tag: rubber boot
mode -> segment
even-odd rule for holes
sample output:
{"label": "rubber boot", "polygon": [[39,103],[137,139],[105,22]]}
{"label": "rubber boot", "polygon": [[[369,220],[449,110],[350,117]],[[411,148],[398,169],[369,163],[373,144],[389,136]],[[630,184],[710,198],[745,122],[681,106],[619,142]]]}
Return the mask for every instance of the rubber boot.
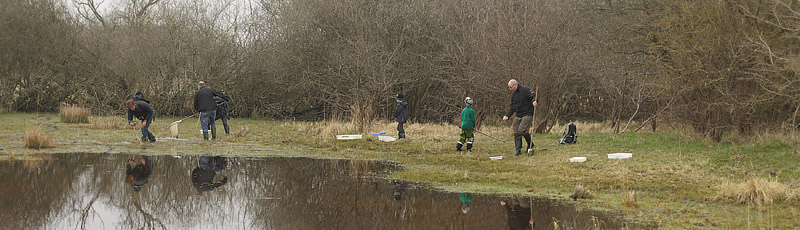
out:
{"label": "rubber boot", "polygon": [[230,134],[229,130],[229,126],[227,125],[224,126],[225,134]]}
{"label": "rubber boot", "polygon": [[467,143],[466,147],[467,145],[467,151],[470,152],[471,152],[472,146],[474,146],[470,143]]}
{"label": "rubber boot", "polygon": [[154,135],[155,134],[149,133],[148,136],[149,141],[152,142],[156,142],[156,139]]}
{"label": "rubber boot", "polygon": [[462,148],[463,144],[459,142],[458,144],[457,142],[456,151],[460,151],[458,152],[462,151]]}
{"label": "rubber boot", "polygon": [[515,147],[516,151],[514,155],[515,156],[519,156],[521,154],[522,142],[522,138],[518,137],[516,138],[515,139]]}
{"label": "rubber boot", "polygon": [[209,133],[208,132],[204,132],[203,135],[203,139],[205,140],[209,140]]}
{"label": "rubber boot", "polygon": [[527,146],[526,150],[528,154],[529,155],[533,155],[533,147],[534,145],[532,141],[531,136],[530,134],[524,134],[523,137],[524,137],[527,144]]}
{"label": "rubber boot", "polygon": [[216,130],[216,128],[211,128],[211,139],[214,140],[215,140],[217,135]]}

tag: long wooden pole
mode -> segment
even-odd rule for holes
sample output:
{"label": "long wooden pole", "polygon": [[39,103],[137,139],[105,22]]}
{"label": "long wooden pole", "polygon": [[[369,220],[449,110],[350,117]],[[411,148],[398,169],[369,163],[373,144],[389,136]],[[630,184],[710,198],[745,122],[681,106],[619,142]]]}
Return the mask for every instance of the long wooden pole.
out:
{"label": "long wooden pole", "polygon": [[[534,106],[534,111],[532,119],[532,123],[535,125],[536,125],[535,121],[536,113],[536,107],[538,106]],[[537,101],[538,104],[538,86],[536,86],[535,93],[535,97],[534,101]]]}
{"label": "long wooden pole", "polygon": [[[534,106],[534,111],[532,119],[532,121],[531,121],[534,126],[534,130],[533,133],[535,133],[538,127],[535,122],[536,112],[536,107],[538,106]],[[535,96],[534,101],[538,103],[538,86],[537,84],[535,91]],[[528,150],[533,149],[533,145],[532,144]],[[533,143],[532,134],[531,136],[531,144]],[[525,154],[530,155],[530,151],[526,151],[527,153]]]}

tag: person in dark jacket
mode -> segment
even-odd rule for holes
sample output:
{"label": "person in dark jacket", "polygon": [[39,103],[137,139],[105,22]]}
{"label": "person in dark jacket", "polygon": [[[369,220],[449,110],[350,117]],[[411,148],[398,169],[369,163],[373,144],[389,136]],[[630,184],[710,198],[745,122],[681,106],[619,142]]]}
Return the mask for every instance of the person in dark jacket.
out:
{"label": "person in dark jacket", "polygon": [[136,117],[142,121],[141,128],[142,135],[141,140],[143,142],[149,141],[154,143],[156,141],[155,137],[149,130],[150,125],[154,119],[155,113],[153,108],[149,104],[144,101],[135,101],[131,99],[126,102],[126,106],[128,107],[128,122],[131,126],[135,125],[132,121],[132,115],[136,115]]}
{"label": "person in dark jacket", "polygon": [[228,177],[221,174],[227,169],[227,158],[219,156],[201,156],[198,160],[198,166],[192,170],[191,175],[192,184],[195,188],[195,195],[200,195],[204,192],[210,191],[224,185],[228,182]]}
{"label": "person in dark jacket", "polygon": [[538,97],[529,87],[519,84],[515,79],[511,79],[508,83],[508,89],[512,92],[509,110],[503,118],[503,120],[508,120],[510,116],[516,113],[512,126],[514,135],[516,152],[515,151],[515,156],[521,155],[522,141],[523,137],[527,143],[527,152],[532,153],[533,144],[529,130],[532,124],[532,116],[535,108],[538,104]]}
{"label": "person in dark jacket", "polygon": [[[129,110],[128,111],[128,122],[132,121],[132,118],[135,117],[138,119],[143,120],[146,114],[143,112],[136,112]],[[150,101],[145,99],[141,91],[139,91],[133,96],[133,100],[134,102],[141,101],[145,102],[148,104],[152,107],[152,105]]]}
{"label": "person in dark jacket", "polygon": [[128,160],[128,165],[126,165],[126,178],[125,183],[129,184],[135,192],[139,192],[144,184],[148,183],[153,171],[153,167],[148,156],[142,155],[137,162],[131,159]]}
{"label": "person in dark jacket", "polygon": [[217,105],[213,98],[214,96],[218,96],[222,98],[226,101],[230,101],[230,97],[214,89],[207,87],[203,81],[199,81],[198,84],[198,90],[194,97],[194,109],[200,113],[200,121],[201,123],[203,136],[205,140],[209,140],[209,129],[211,132],[211,139],[216,139],[216,128],[215,124]]}
{"label": "person in dark jacket", "polygon": [[230,134],[229,129],[228,121],[229,119],[228,108],[229,102],[222,98],[218,96],[214,96],[213,98],[217,104],[217,107],[215,120],[219,120],[221,119],[223,123],[225,132],[226,134]]}
{"label": "person in dark jacket", "polygon": [[398,134],[398,138],[405,138],[405,131],[403,127],[404,123],[408,122],[408,115],[409,111],[408,107],[408,103],[404,101],[404,95],[399,93],[395,95],[395,99],[397,103],[396,109],[394,115],[398,123],[397,128]]}

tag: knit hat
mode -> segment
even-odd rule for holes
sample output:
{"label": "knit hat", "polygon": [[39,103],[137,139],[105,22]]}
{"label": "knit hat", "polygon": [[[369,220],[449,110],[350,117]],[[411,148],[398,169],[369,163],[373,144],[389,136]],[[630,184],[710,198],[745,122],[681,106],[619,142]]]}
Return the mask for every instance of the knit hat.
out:
{"label": "knit hat", "polygon": [[395,98],[397,100],[404,100],[404,95],[402,93],[398,93]]}

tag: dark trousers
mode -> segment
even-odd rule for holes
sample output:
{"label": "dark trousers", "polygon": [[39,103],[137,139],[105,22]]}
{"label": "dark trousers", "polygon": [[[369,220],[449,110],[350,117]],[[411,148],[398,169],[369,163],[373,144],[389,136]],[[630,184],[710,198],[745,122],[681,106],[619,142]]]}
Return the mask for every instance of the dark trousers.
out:
{"label": "dark trousers", "polygon": [[[153,115],[146,119],[147,123],[146,121],[145,127],[141,128],[142,135],[143,135],[141,139],[144,141],[148,140],[148,137],[153,135],[149,130],[149,126],[150,126],[154,118],[154,115]],[[144,119],[143,121],[145,121]]]}
{"label": "dark trousers", "polygon": [[215,120],[217,120],[221,119],[224,127],[226,135],[227,134],[229,134],[228,115],[226,109],[222,108],[218,108],[216,113],[216,117]]}
{"label": "dark trousers", "polygon": [[404,123],[405,122],[398,122],[397,129],[398,133],[398,137],[401,138],[405,138],[405,131],[403,127]]}

